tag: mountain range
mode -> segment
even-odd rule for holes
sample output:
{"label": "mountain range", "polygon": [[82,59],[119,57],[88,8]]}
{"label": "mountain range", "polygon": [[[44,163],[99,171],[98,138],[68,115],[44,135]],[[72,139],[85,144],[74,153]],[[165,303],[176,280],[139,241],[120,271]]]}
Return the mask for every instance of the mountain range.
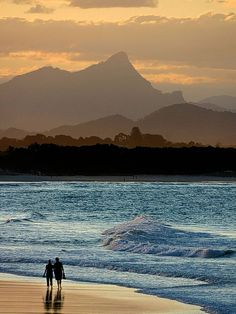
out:
{"label": "mountain range", "polygon": [[9,129],[1,130],[0,131],[0,138],[6,137],[9,138],[22,139],[26,136],[30,134],[31,132],[25,130],[13,128],[7,128]]}
{"label": "mountain range", "polygon": [[204,107],[209,106],[207,107],[211,106],[212,109],[218,111],[227,111],[236,112],[236,97],[227,95],[218,95],[220,96],[215,96],[209,97],[204,99],[199,102],[199,105]]}
{"label": "mountain range", "polygon": [[0,137],[22,138],[29,134],[42,133],[46,135],[68,135],[75,138],[95,135],[104,138],[108,137],[112,138],[120,132],[128,134],[133,126],[138,126],[143,133],[160,134],[170,141],[175,142],[187,142],[191,141],[214,145],[218,143],[229,146],[236,145],[236,113],[234,113],[236,97],[228,96],[216,96],[205,99],[196,104],[186,103],[181,92],[164,93],[152,87],[151,83],[142,77],[135,69],[124,52],[119,52],[104,62],[98,63],[78,72],[70,72],[51,67],[47,67],[16,77],[11,80],[0,85]]}
{"label": "mountain range", "polygon": [[147,116],[142,120],[138,121],[138,126],[146,133],[162,134],[167,139],[174,142],[180,141],[187,142],[192,141],[199,142],[206,145],[214,145],[221,144],[227,146],[236,146],[236,113],[226,111],[222,112],[219,112],[208,109],[202,108],[196,105],[185,103],[183,104],[175,104],[161,109]]}
{"label": "mountain range", "polygon": [[219,112],[199,107],[199,106],[187,103],[177,104],[164,107],[146,116],[142,119],[134,121],[131,120],[119,115],[111,116],[80,124],[73,126],[63,126],[52,130],[46,133],[48,135],[53,135],[53,136],[62,134],[69,135],[76,138],[80,136],[89,136],[96,135],[103,138],[108,136],[113,137],[120,132],[129,133],[132,127],[137,126],[140,128],[143,133],[160,134],[170,141],[177,142],[186,142],[193,141],[208,145],[208,144],[215,145],[218,143],[225,145],[236,145],[236,113],[226,112]]}
{"label": "mountain range", "polygon": [[[196,105],[186,103],[181,104],[177,104],[164,107],[146,116],[142,119],[134,121],[121,115],[113,115],[94,120],[88,122],[75,125],[67,125],[52,129],[43,133],[48,136],[67,135],[75,138],[93,136],[98,136],[102,138],[110,137],[112,138],[119,133],[124,133],[129,134],[132,128],[135,126],[139,127],[142,133],[159,134],[163,135],[168,140],[174,142],[183,142],[187,143],[191,141],[197,142],[206,145],[215,145],[220,144],[226,146],[236,146],[236,113],[228,112],[227,111],[221,112],[205,109]],[[23,137],[24,132],[20,132],[18,139]]]}
{"label": "mountain range", "polygon": [[0,85],[0,121],[1,129],[5,129],[11,127],[29,130],[45,130],[66,124],[74,124],[83,122],[109,115],[120,114],[128,117],[131,119],[138,119],[164,106],[172,104],[184,102],[182,93],[178,91],[171,93],[163,93],[155,88],[145,79],[139,74],[130,62],[126,53],[120,52],[112,56],[106,61],[91,66],[81,71],[75,72],[70,72],[50,67],[44,67],[35,71],[22,75],[16,77],[11,80]]}

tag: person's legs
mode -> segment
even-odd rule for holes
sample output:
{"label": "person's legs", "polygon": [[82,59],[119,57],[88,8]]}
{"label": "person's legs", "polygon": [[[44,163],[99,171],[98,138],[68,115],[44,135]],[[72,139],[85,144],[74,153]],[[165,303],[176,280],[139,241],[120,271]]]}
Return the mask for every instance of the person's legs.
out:
{"label": "person's legs", "polygon": [[48,276],[46,277],[47,283],[47,287],[49,287],[49,277]]}
{"label": "person's legs", "polygon": [[54,278],[50,277],[50,285],[52,288],[53,284],[53,279]]}

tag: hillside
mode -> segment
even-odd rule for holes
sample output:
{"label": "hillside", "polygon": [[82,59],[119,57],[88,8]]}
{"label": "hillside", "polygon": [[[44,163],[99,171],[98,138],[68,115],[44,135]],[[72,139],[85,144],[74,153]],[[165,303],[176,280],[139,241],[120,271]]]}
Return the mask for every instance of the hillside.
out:
{"label": "hillside", "polygon": [[121,132],[125,133],[129,133],[132,128],[135,122],[131,120],[120,115],[114,115],[98,119],[83,123],[72,126],[63,126],[50,130],[44,134],[52,136],[58,135],[62,135],[61,134],[70,136],[75,138],[91,136],[95,135],[102,138],[110,137],[112,138],[116,135]]}
{"label": "hillside", "polygon": [[199,103],[202,104],[206,103],[210,103],[210,104],[218,106],[224,109],[229,111],[236,112],[236,98],[235,96],[223,95],[218,95],[220,96],[215,96],[209,97],[200,101]]}
{"label": "hillside", "polygon": [[[151,134],[159,134],[165,137],[168,141],[175,142],[182,142],[187,143],[192,141],[208,145],[214,146],[218,144],[226,146],[236,146],[236,113],[225,111],[221,112],[203,108],[192,104],[184,103],[167,106],[152,113],[139,120],[132,120],[120,115],[113,115],[73,125],[64,125],[42,133],[48,136],[64,135],[72,137],[76,139],[83,137],[96,136],[104,139],[108,137],[112,138],[119,133],[129,134],[131,129],[135,126],[139,127],[142,133]],[[8,137],[22,138],[26,135],[24,130],[9,130],[0,132],[0,139],[2,134],[6,136],[12,134]]]}
{"label": "hillside", "polygon": [[5,130],[0,130],[0,138],[4,138],[5,137],[10,138],[21,139],[23,138],[31,132],[29,132],[24,130],[13,128],[9,128]]}
{"label": "hillside", "polygon": [[218,144],[229,145],[236,145],[236,113],[226,112],[218,112],[200,107],[195,105],[185,103],[170,106],[161,109],[147,116],[143,119],[138,121],[138,126],[141,128],[142,132],[149,132],[155,134],[160,134],[171,141],[182,141],[186,142],[191,141],[201,142],[203,144],[209,144],[214,145]]}

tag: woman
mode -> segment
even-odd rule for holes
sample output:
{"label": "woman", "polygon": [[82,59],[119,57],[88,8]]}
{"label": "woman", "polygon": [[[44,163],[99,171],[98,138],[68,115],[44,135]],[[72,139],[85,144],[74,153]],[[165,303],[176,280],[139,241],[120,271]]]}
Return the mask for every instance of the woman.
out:
{"label": "woman", "polygon": [[49,287],[49,282],[51,287],[53,286],[53,267],[54,267],[51,262],[51,260],[48,260],[48,263],[45,268],[45,273],[44,271],[43,277],[46,277],[47,283],[47,287]]}
{"label": "woman", "polygon": [[56,257],[55,260],[56,261],[53,267],[54,268],[54,272],[55,278],[57,281],[58,289],[61,289],[61,282],[62,278],[65,279],[65,275],[63,266],[61,262],[60,262],[58,257]]}

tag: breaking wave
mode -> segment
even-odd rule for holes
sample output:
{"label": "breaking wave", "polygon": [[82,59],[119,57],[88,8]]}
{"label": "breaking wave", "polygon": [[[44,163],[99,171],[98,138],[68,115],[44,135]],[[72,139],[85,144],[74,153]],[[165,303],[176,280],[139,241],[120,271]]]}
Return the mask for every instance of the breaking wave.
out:
{"label": "breaking wave", "polygon": [[6,224],[15,223],[31,222],[33,222],[30,218],[24,217],[20,218],[10,218],[5,221]]}
{"label": "breaking wave", "polygon": [[45,220],[45,216],[42,214],[37,212],[33,212],[31,213],[24,215],[26,216],[21,215],[21,216],[12,217],[8,218],[5,222],[6,224],[15,223],[30,223],[35,222],[39,220]]}
{"label": "breaking wave", "polygon": [[124,251],[143,254],[155,254],[159,256],[172,256],[187,257],[210,258],[218,258],[232,255],[235,251],[228,249],[215,247],[216,244],[214,236],[208,233],[198,232],[191,232],[177,229],[171,226],[159,223],[145,217],[141,216],[128,222],[120,224],[103,232],[103,246],[108,249],[115,251]]}

